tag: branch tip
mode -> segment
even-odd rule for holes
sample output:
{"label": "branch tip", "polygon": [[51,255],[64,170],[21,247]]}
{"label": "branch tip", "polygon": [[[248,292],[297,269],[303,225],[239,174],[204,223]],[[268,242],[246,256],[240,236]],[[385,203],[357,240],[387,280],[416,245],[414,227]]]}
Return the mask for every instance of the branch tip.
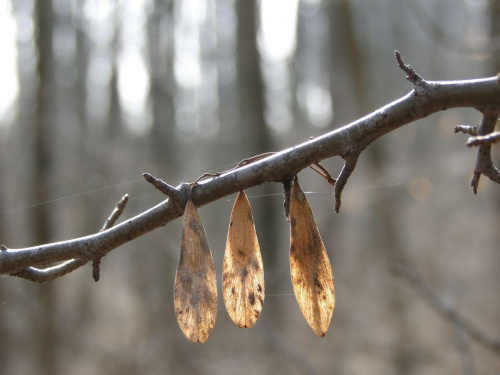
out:
{"label": "branch tip", "polygon": [[97,259],[92,262],[92,275],[95,282],[98,282],[100,278],[100,267],[101,259]]}
{"label": "branch tip", "polygon": [[338,213],[341,205],[341,196],[348,179],[354,170],[360,155],[360,151],[356,151],[358,152],[348,155],[342,157],[345,161],[344,166],[341,171],[336,181],[334,190],[335,202],[335,212]]}
{"label": "branch tip", "polygon": [[421,86],[425,84],[425,80],[417,73],[416,72],[414,68],[410,65],[405,64],[399,51],[397,49],[395,52],[395,57],[399,67],[404,71],[407,75],[406,79],[412,83],[415,89],[415,86]]}
{"label": "branch tip", "polygon": [[101,230],[102,231],[106,230],[112,227],[116,222],[119,218],[123,212],[128,202],[129,198],[128,194],[125,194],[118,203],[117,203],[115,208],[105,222]]}
{"label": "branch tip", "polygon": [[466,144],[469,147],[486,146],[494,144],[500,142],[500,132],[494,132],[487,135],[481,136],[469,137]]}
{"label": "branch tip", "polygon": [[148,173],[143,173],[143,177],[144,177],[146,181],[153,185],[155,188],[161,192],[166,195],[174,201],[177,202],[181,200],[181,193],[174,187],[168,184],[162,180],[155,177]]}
{"label": "branch tip", "polygon": [[475,136],[477,135],[478,127],[480,126],[476,125],[472,126],[473,125],[456,125],[454,129],[454,133],[461,133],[470,135]]}
{"label": "branch tip", "polygon": [[336,182],[336,178],[335,180],[324,167],[323,167],[319,162],[309,166],[310,170],[311,169],[323,177],[330,185],[335,186]]}

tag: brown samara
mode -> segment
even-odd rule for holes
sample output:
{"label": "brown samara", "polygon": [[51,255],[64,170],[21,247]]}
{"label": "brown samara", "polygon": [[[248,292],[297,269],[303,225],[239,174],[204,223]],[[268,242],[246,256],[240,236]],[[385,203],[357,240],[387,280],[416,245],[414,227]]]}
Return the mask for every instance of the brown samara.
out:
{"label": "brown samara", "polygon": [[233,208],[230,221],[223,264],[223,292],[224,302],[229,315],[235,324],[242,328],[251,328],[257,320],[263,307],[265,293],[263,264],[258,241],[249,203],[245,193],[241,191],[236,198]]}
{"label": "brown samara", "polygon": [[290,203],[290,225],[291,229],[290,260],[291,277],[294,293],[303,315],[308,323],[317,335],[321,337],[325,335],[330,323],[335,304],[335,293],[333,276],[330,262],[307,199],[295,177],[292,187]]}
{"label": "brown samara", "polygon": [[215,267],[201,219],[191,199],[189,199],[186,205],[183,222],[180,257],[175,280],[174,301],[175,311],[180,328],[186,337],[193,342],[205,342],[209,337],[215,325],[217,314],[217,291]]}

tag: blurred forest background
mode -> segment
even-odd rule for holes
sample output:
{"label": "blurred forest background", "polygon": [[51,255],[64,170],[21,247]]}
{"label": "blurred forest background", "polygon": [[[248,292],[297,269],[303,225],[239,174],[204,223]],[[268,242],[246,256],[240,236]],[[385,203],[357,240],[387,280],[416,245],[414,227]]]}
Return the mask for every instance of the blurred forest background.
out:
{"label": "blurred forest background", "polygon": [[[492,76],[500,70],[500,2],[495,0],[353,0],[349,1],[293,0],[141,0],[129,1],[107,0],[0,1],[0,243],[16,248],[78,237],[98,231],[123,193],[131,196],[123,218],[131,217],[165,199],[140,176],[147,171],[173,185],[193,180],[205,172],[225,170],[251,155],[286,148],[344,125],[411,91],[411,86],[393,58],[395,49],[428,80],[452,80]],[[254,329],[240,330],[229,320],[220,295],[218,319],[212,337],[203,345],[189,343],[178,328],[173,307],[173,286],[180,242],[180,219],[114,251],[102,260],[101,281],[94,283],[89,265],[53,282],[42,285],[4,275],[0,283],[0,374],[267,374],[500,374],[499,355],[470,340],[461,328],[446,321],[392,270],[399,261],[409,265],[452,307],[490,333],[500,338],[500,187],[482,178],[477,197],[469,186],[477,151],[464,147],[466,136],[453,134],[454,125],[479,123],[480,114],[471,109],[444,111],[385,136],[365,149],[344,193],[341,213],[334,215],[332,186],[307,169],[298,176],[310,202],[332,263],[338,300],[327,337],[318,339],[303,318],[293,295],[289,272],[289,225],[283,218],[281,184],[271,184],[248,190],[264,260],[267,295],[262,314]],[[218,272],[219,287],[228,224],[234,196],[200,209]],[[336,176],[343,163],[339,158],[323,163]]]}

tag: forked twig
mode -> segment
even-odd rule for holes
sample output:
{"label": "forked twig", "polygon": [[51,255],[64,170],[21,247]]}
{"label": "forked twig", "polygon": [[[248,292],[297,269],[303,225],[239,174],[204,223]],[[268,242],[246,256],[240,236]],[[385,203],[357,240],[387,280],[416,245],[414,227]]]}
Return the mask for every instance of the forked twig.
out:
{"label": "forked twig", "polygon": [[[64,262],[58,265],[41,269],[36,267],[29,267],[14,273],[11,273],[11,276],[15,276],[39,283],[48,282],[65,275],[79,268],[88,263],[90,259],[79,258],[77,259],[72,259]],[[129,198],[127,194],[122,197],[122,198],[117,204],[115,208],[101,229],[103,231],[112,227],[123,212],[127,203]],[[93,260],[93,277],[96,282],[99,278],[99,268],[101,257]]]}

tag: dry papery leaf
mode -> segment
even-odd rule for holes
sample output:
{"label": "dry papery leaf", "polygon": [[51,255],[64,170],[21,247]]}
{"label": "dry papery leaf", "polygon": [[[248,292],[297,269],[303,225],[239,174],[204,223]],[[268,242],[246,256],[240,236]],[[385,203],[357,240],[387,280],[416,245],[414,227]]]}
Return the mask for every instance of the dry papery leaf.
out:
{"label": "dry papery leaf", "polygon": [[176,315],[180,327],[185,336],[192,342],[205,342],[209,337],[214,327],[217,315],[217,291],[215,267],[212,256],[201,219],[191,199],[189,199],[186,205],[183,221],[180,257],[175,279],[174,304]]}
{"label": "dry papery leaf", "polygon": [[300,187],[296,177],[292,186],[290,205],[290,226],[291,230],[290,259],[291,278],[295,296],[304,317],[316,334],[321,337],[325,335],[330,323],[335,304],[335,294],[333,276],[330,262],[307,199]]}
{"label": "dry papery leaf", "polygon": [[249,202],[244,192],[240,191],[235,201],[232,212],[229,227],[223,265],[223,294],[225,305],[229,315],[235,324],[242,328],[250,328],[255,324],[262,310],[265,294],[263,264]]}

